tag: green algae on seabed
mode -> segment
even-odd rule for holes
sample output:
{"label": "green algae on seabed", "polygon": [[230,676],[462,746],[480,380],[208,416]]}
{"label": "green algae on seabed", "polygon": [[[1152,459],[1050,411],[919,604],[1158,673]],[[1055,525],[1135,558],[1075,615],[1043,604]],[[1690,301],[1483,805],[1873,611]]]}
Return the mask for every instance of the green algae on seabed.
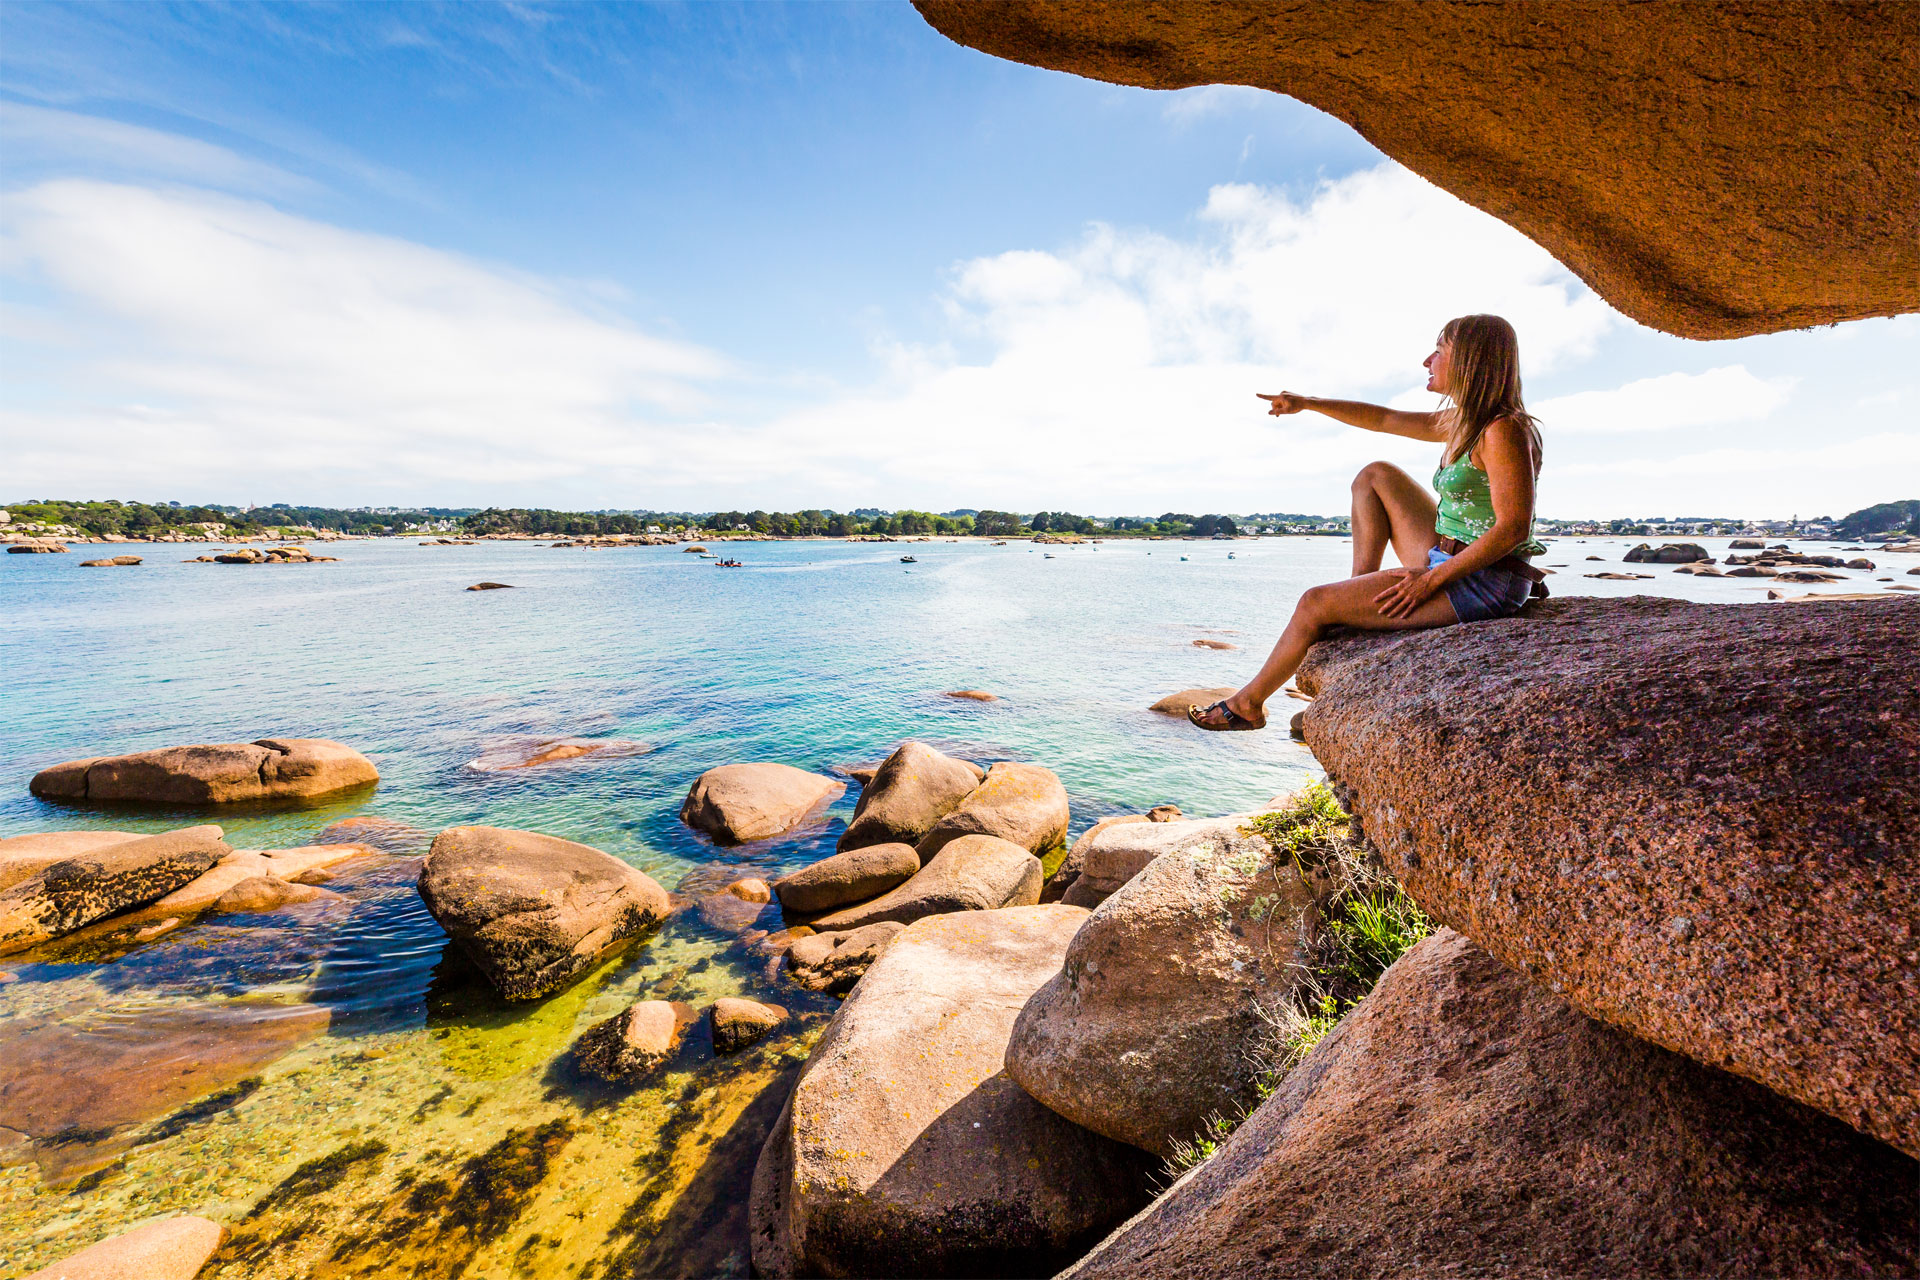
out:
{"label": "green algae on seabed", "polygon": [[[558,1274],[606,1277],[747,1275],[746,1193],[757,1155],[819,1024],[811,1033],[769,1041],[733,1058],[696,1060],[629,1091],[607,1090],[581,1104],[555,1085],[551,1069],[538,1099],[515,1090],[509,1115],[461,1123],[450,1118],[440,1139],[478,1129],[490,1138],[487,1147],[471,1157],[422,1143],[381,1161],[318,1161],[350,1175],[299,1201],[268,1193],[217,1254],[206,1277],[334,1277],[399,1274],[424,1280]],[[422,1061],[432,1058],[431,1042],[421,1043]]]}
{"label": "green algae on seabed", "polygon": [[552,1060],[572,1042],[580,1016],[609,983],[640,958],[635,947],[623,947],[587,972],[569,988],[538,1001],[509,1001],[499,995],[475,972],[464,966],[455,984],[439,987],[429,994],[428,1025],[440,1043],[442,1061],[448,1070],[470,1081],[499,1080]]}

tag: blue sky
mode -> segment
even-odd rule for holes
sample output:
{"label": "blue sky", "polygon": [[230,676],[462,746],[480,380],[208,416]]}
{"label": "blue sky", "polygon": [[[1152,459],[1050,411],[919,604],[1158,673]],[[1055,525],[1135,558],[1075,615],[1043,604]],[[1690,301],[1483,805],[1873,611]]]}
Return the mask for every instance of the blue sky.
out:
{"label": "blue sky", "polygon": [[1225,87],[1162,93],[1117,88],[999,61],[949,43],[904,4],[512,6],[13,4],[0,53],[0,446],[9,458],[4,498],[55,496],[270,502],[500,504],[600,507],[989,506],[1119,512],[1344,510],[1350,472],[1378,455],[1427,473],[1432,451],[1311,419],[1266,420],[1252,392],[1285,388],[1426,406],[1418,363],[1448,315],[1498,309],[1520,325],[1530,398],[1548,431],[1545,514],[1833,514],[1920,491],[1920,324],[1910,317],[1725,343],[1685,343],[1627,322],[1519,235],[1400,170],[1337,121],[1281,96]]}

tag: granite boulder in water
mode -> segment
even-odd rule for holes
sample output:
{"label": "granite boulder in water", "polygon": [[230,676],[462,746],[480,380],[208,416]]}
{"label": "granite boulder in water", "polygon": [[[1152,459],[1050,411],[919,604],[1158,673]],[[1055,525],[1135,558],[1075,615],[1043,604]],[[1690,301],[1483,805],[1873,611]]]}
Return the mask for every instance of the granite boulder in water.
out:
{"label": "granite boulder in water", "polygon": [[1208,823],[1141,824],[1120,828],[1121,833],[1188,829],[1090,915],[1068,945],[1061,968],[1027,999],[1013,1026],[1006,1056],[1006,1070],[1031,1096],[1077,1124],[1165,1157],[1201,1130],[1210,1115],[1228,1116],[1254,1101],[1260,1067],[1254,1059],[1272,1013],[1292,1001],[1306,974],[1306,947],[1319,920],[1315,888],[1300,871],[1277,863],[1265,839]]}
{"label": "granite boulder in water", "polygon": [[841,931],[813,932],[794,939],[784,952],[784,962],[796,984],[806,989],[836,994],[850,990],[885,949],[906,926],[896,921],[883,921]]}
{"label": "granite boulder in water", "polygon": [[873,845],[898,843],[915,844],[941,819],[953,810],[982,783],[983,771],[971,762],[952,758],[923,743],[909,739],[884,760],[864,787],[853,819],[837,844],[842,851]]}
{"label": "granite boulder in water", "polygon": [[156,901],[213,868],[230,851],[218,826],[200,826],[144,838],[114,843],[55,862],[0,895],[0,954],[12,953],[61,936],[97,920]]}
{"label": "granite boulder in water", "polygon": [[377,783],[379,775],[373,764],[358,752],[337,742],[319,739],[264,739],[249,743],[205,744],[164,748],[120,756],[83,759],[56,765],[37,773],[30,782],[31,793],[42,798],[96,802],[112,801],[177,805],[212,805],[259,800],[316,797]]}
{"label": "granite boulder in water", "polygon": [[604,951],[660,923],[670,911],[668,894],[646,874],[592,847],[536,833],[489,827],[455,827],[435,837],[418,889],[433,917],[508,999],[533,999],[565,987],[593,964]]}
{"label": "granite boulder in water", "polygon": [[887,920],[906,924],[928,915],[1036,905],[1044,878],[1041,862],[1024,848],[993,836],[963,836],[946,845],[912,878],[878,898],[829,913],[812,922],[820,931],[847,930]]}
{"label": "granite boulder in water", "polygon": [[833,1016],[760,1155],[750,1203],[752,1262],[762,1276],[826,1275],[849,1276],[1049,1275],[1147,1200],[1151,1161],[1141,1152],[1073,1125],[1029,1097],[1001,1068],[1008,1034],[1019,1006],[1057,967],[1085,912],[1057,904],[923,919],[903,931]]}
{"label": "granite boulder in water", "polygon": [[729,845],[769,839],[793,828],[846,788],[843,782],[778,763],[745,763],[715,767],[700,775],[690,789],[679,814],[683,823],[712,837],[717,843]]}
{"label": "granite boulder in water", "polygon": [[193,1280],[226,1237],[226,1228],[208,1218],[188,1215],[174,1215],[145,1223],[125,1232],[109,1237],[27,1277],[27,1280]]}
{"label": "granite boulder in water", "polygon": [[1003,761],[992,765],[980,785],[967,795],[954,810],[937,821],[915,847],[925,863],[953,841],[966,836],[981,835],[999,838],[1039,854],[1064,842],[1069,820],[1068,795],[1054,772],[1038,765]]}
{"label": "granite boulder in water", "polygon": [[575,1045],[575,1062],[583,1072],[608,1080],[630,1079],[650,1074],[671,1059],[676,1052],[687,1028],[698,1017],[692,1007],[683,1003],[653,1000],[639,1002],[585,1031]]}
{"label": "granite boulder in water", "polygon": [[772,888],[786,910],[803,914],[820,912],[876,897],[911,879],[921,868],[920,858],[909,843],[886,843],[850,848],[775,881]]}

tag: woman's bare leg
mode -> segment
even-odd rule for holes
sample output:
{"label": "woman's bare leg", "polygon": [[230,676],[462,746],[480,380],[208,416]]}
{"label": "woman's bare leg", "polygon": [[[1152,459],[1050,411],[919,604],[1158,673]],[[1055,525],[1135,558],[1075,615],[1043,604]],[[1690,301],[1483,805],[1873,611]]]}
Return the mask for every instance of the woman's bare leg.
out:
{"label": "woman's bare leg", "polygon": [[1388,618],[1382,615],[1373,600],[1400,576],[1390,571],[1367,574],[1309,589],[1300,600],[1289,623],[1257,675],[1225,701],[1234,714],[1257,723],[1264,723],[1264,704],[1294,674],[1311,646],[1329,626],[1344,624],[1369,629],[1391,630],[1432,628],[1458,623],[1458,617],[1444,592],[1434,595],[1408,617]]}
{"label": "woman's bare leg", "polygon": [[1417,572],[1425,570],[1428,551],[1436,544],[1437,505],[1425,488],[1399,467],[1382,461],[1369,464],[1357,474],[1352,486],[1351,526],[1353,545],[1352,577],[1380,571],[1386,547],[1391,543],[1402,565]]}

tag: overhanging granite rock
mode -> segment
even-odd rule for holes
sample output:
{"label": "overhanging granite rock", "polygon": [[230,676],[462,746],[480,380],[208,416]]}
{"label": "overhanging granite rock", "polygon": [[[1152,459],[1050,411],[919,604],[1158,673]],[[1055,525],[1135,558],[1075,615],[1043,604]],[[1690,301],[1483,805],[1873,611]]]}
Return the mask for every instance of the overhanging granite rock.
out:
{"label": "overhanging granite rock", "polygon": [[1640,322],[1689,338],[1727,338],[1920,309],[1920,93],[1920,6],[1900,2],[1843,4],[1798,0],[1646,1],[1580,0],[1519,4],[1137,0],[915,0],[925,20],[955,41],[1000,57],[1110,82],[1159,89],[1234,83],[1288,94],[1344,120],[1387,155],[1543,245],[1618,309]]}

